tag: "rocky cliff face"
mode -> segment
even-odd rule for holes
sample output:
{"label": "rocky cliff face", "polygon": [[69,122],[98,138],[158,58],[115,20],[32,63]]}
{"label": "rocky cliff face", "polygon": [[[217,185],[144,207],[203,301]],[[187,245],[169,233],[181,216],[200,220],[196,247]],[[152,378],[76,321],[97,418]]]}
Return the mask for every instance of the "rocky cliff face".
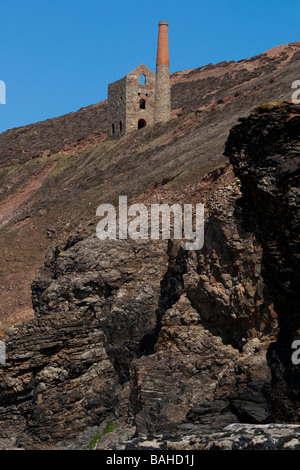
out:
{"label": "rocky cliff face", "polygon": [[299,261],[299,177],[300,129],[300,107],[292,102],[282,102],[280,103],[270,103],[257,108],[248,119],[240,119],[241,123],[232,129],[226,148],[226,154],[230,159],[236,174],[241,181],[242,197],[241,201],[244,223],[247,228],[255,233],[263,248],[263,276],[273,296],[275,308],[279,318],[280,331],[276,343],[268,350],[268,359],[272,371],[273,403],[276,419],[285,422],[300,422],[299,405],[300,367],[292,362],[292,345],[295,340],[299,340],[300,331],[299,302],[299,282],[300,278]]}
{"label": "rocky cliff face", "polygon": [[[264,97],[288,97],[298,55],[298,43],[274,55],[267,54],[242,63],[211,66],[173,78],[174,113],[178,118],[124,137],[119,142],[88,142],[96,147],[70,153],[79,119],[66,142],[65,154],[51,155],[61,149],[62,135],[55,141],[54,124],[49,139],[54,145],[46,155],[38,153],[45,148],[43,133],[38,132],[39,142],[25,156],[22,165],[7,161],[15,150],[3,151],[0,178],[4,188],[0,203],[6,214],[0,240],[3,311],[0,320],[9,318],[8,309],[16,310],[15,298],[23,302],[23,283],[32,284],[32,302],[35,318],[7,329],[4,338],[7,349],[7,364],[0,368],[0,447],[5,448],[51,448],[63,441],[74,442],[81,432],[90,439],[90,430],[103,429],[107,422],[113,421],[117,432],[127,436],[169,433],[179,435],[206,433],[234,423],[268,423],[277,420],[299,421],[298,402],[299,377],[297,366],[291,364],[291,342],[298,338],[297,289],[299,271],[296,251],[298,215],[297,211],[296,160],[299,154],[299,106],[286,103],[262,106],[231,131],[226,150],[236,174],[223,155],[224,145],[230,127]],[[205,207],[205,242],[202,250],[188,252],[176,241],[100,241],[95,235],[95,210],[100,203],[115,202],[120,194],[127,194],[130,202],[203,203]],[[209,101],[188,103],[190,90],[204,79]],[[243,88],[237,96],[227,94],[228,81]],[[212,73],[224,78],[224,87],[212,88]],[[2,138],[2,147],[15,136],[12,130]],[[32,129],[27,129],[23,137],[31,143]],[[53,240],[37,275],[43,252]],[[11,284],[17,285],[22,298],[17,296]],[[89,125],[82,130],[82,137],[89,135]],[[22,144],[16,157],[23,161]],[[279,86],[283,77],[289,82],[286,87]],[[183,77],[190,85],[177,85]],[[246,81],[241,84],[239,71]],[[18,268],[10,272],[11,263]],[[213,100],[215,90],[219,103]]]}
{"label": "rocky cliff face", "polygon": [[0,370],[1,382],[0,434],[2,447],[46,448],[60,442],[74,439],[84,429],[112,420],[119,426],[125,421],[139,436],[163,432],[187,433],[218,429],[233,422],[264,423],[273,421],[270,400],[270,372],[266,359],[267,348],[276,335],[277,321],[270,295],[261,275],[262,250],[254,235],[242,228],[240,209],[236,202],[241,196],[238,183],[229,167],[211,174],[182,194],[183,201],[202,200],[206,207],[206,229],[204,249],[198,252],[186,252],[177,241],[101,241],[94,236],[86,238],[76,235],[50,249],[43,265],[32,286],[34,307],[37,318],[10,330],[7,335],[8,363]]}
{"label": "rocky cliff face", "polygon": [[296,72],[299,68],[300,42],[277,47],[258,56],[237,62],[233,61],[207,65],[194,70],[179,72],[172,75],[172,120],[164,125],[159,124],[125,136],[116,142],[106,141],[107,120],[106,102],[96,104],[54,119],[7,131],[0,135],[0,295],[0,331],[9,325],[35,317],[32,307],[30,285],[43,261],[50,242],[63,233],[68,235],[80,227],[89,234],[91,230],[90,225],[99,204],[109,200],[115,204],[115,198],[122,194],[134,199],[153,188],[174,189],[180,194],[191,182],[197,183],[204,175],[225,166],[228,160],[223,156],[225,143],[230,130],[241,116],[246,116],[257,106],[268,101],[290,99]]}
{"label": "rocky cliff face", "polygon": [[33,286],[34,302],[38,318],[19,328],[12,329],[7,337],[8,365],[2,369],[0,390],[1,398],[1,436],[13,437],[18,445],[25,446],[46,445],[59,439],[70,439],[86,426],[98,424],[118,408],[123,385],[128,379],[129,365],[133,359],[151,348],[151,338],[155,330],[161,292],[160,282],[166,270],[167,255],[163,245],[155,244],[146,247],[142,244],[125,243],[121,246],[113,243],[100,243],[96,237],[67,244],[51,251]]}

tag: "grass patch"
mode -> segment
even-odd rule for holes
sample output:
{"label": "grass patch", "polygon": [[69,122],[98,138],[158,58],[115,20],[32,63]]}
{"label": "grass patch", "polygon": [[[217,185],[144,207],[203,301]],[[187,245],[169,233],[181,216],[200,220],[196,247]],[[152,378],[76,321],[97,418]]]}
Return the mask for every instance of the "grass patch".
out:
{"label": "grass patch", "polygon": [[114,423],[112,422],[108,422],[106,425],[105,429],[100,433],[98,433],[96,434],[88,445],[86,449],[87,450],[94,450],[94,449],[98,442],[104,435],[114,431],[115,427]]}

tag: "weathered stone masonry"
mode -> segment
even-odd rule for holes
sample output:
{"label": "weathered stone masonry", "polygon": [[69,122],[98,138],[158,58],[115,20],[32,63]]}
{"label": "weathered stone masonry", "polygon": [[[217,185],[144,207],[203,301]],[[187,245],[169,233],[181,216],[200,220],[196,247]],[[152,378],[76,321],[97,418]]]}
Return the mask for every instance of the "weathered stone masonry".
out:
{"label": "weathered stone masonry", "polygon": [[168,121],[171,116],[171,100],[170,81],[169,58],[168,33],[168,22],[159,22],[159,33],[157,55],[156,75],[143,63],[123,78],[108,85],[108,121],[109,125],[108,134],[111,138],[117,138],[133,130],[139,129],[157,122]]}
{"label": "weathered stone masonry", "polygon": [[122,135],[129,131],[140,128],[153,124],[153,118],[155,99],[155,75],[146,65],[142,64],[123,78],[109,85],[108,90],[108,121],[110,126],[109,135],[114,138]]}
{"label": "weathered stone masonry", "polygon": [[168,22],[159,22],[159,32],[156,67],[156,83],[155,102],[154,123],[170,121],[171,113],[171,97],[170,74],[169,48],[168,35]]}
{"label": "weathered stone masonry", "polygon": [[113,83],[108,86],[108,120],[110,128],[109,129],[109,135],[113,136],[117,136],[123,134],[126,128],[126,77]]}

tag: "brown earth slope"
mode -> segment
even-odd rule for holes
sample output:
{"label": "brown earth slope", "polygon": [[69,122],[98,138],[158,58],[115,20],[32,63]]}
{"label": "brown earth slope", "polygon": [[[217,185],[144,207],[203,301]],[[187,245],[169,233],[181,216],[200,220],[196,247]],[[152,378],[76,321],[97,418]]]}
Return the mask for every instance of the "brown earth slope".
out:
{"label": "brown earth slope", "polygon": [[0,250],[0,319],[2,327],[33,316],[30,287],[50,243],[57,238],[67,236],[73,229],[82,230],[89,234],[92,230],[96,208],[102,202],[114,202],[120,194],[127,194],[131,201],[148,191],[175,190],[180,194],[187,185],[200,180],[208,173],[225,165],[226,161],[223,155],[224,145],[230,129],[240,116],[247,115],[252,108],[266,101],[291,98],[291,84],[296,78],[300,57],[300,43],[291,43],[244,61],[213,64],[191,71],[172,74],[172,98],[174,119],[165,125],[158,125],[128,135],[116,142],[106,141],[106,102],[100,103],[58,118],[8,131],[0,135],[0,192],[1,215]]}
{"label": "brown earth slope", "polygon": [[[271,373],[265,354],[278,335],[278,322],[273,287],[265,282],[264,263],[264,240],[245,226],[241,204],[241,186],[223,152],[230,128],[259,101],[289,99],[299,60],[299,43],[276,49],[252,60],[248,72],[242,72],[246,92],[227,100],[229,86],[240,86],[240,64],[215,65],[216,76],[224,78],[224,88],[217,81],[209,85],[211,67],[199,69],[193,76],[204,74],[201,79],[173,83],[174,120],[135,132],[117,141],[107,141],[72,152],[68,150],[4,163],[0,172],[3,191],[0,201],[4,212],[0,237],[3,317],[8,324],[30,316],[30,284],[35,317],[6,330],[7,364],[0,368],[0,448],[42,448],[63,447],[67,439],[69,448],[87,447],[111,420],[117,431],[115,443],[126,436],[168,433],[179,436],[203,433],[233,423],[269,423],[276,419],[271,404]],[[117,203],[119,195],[128,195],[129,202],[203,203],[205,207],[205,236],[203,250],[185,251],[178,240],[129,240],[101,241],[95,236],[96,208],[101,202]],[[257,116],[259,134],[254,133],[253,138],[262,141],[271,128],[282,125],[281,106],[267,104],[258,109],[271,109],[270,114],[261,111]],[[213,97],[204,110],[201,94],[198,102],[190,96],[199,85],[221,94],[217,104]],[[280,161],[286,147],[283,134],[274,150]],[[252,76],[252,63],[260,70],[256,78]],[[244,123],[256,122],[257,110]],[[85,437],[79,445],[78,436],[83,430]],[[265,187],[263,170],[260,186]],[[250,140],[246,149],[255,149]],[[182,105],[175,104],[181,95]],[[263,208],[256,216],[263,217]],[[239,156],[243,162],[244,149]]]}

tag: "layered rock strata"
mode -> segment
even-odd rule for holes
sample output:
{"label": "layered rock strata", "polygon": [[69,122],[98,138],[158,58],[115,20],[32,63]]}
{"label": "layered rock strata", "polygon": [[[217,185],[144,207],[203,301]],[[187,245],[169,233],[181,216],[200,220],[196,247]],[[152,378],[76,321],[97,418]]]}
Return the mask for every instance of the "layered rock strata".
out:
{"label": "layered rock strata", "polygon": [[[37,318],[20,326],[11,327],[6,336],[7,364],[0,371],[0,443],[3,448],[48,448],[62,441],[71,441],[83,430],[113,420],[116,424],[124,421],[140,435],[163,432],[182,433],[216,429],[232,423],[267,423],[272,421],[270,402],[270,372],[266,359],[267,348],[276,335],[277,322],[270,295],[261,275],[262,250],[254,235],[242,228],[240,210],[236,203],[240,196],[239,186],[229,170],[212,176],[216,189],[206,197],[206,227],[204,248],[199,251],[185,251],[179,241],[135,241],[131,240],[101,241],[95,236],[85,238],[74,236],[50,248],[32,288],[33,304]],[[206,181],[191,190],[190,198],[199,197]]]}
{"label": "layered rock strata", "polygon": [[268,359],[272,371],[273,403],[276,419],[285,422],[300,422],[300,368],[292,359],[294,342],[300,340],[299,289],[300,281],[299,254],[299,165],[300,143],[300,106],[291,102],[280,102],[278,103],[268,103],[257,108],[248,118],[240,119],[241,123],[232,129],[226,147],[226,152],[241,183],[242,198],[241,203],[245,227],[255,233],[263,248],[262,272],[273,297],[275,308],[279,318],[280,331],[276,343],[268,350]]}

